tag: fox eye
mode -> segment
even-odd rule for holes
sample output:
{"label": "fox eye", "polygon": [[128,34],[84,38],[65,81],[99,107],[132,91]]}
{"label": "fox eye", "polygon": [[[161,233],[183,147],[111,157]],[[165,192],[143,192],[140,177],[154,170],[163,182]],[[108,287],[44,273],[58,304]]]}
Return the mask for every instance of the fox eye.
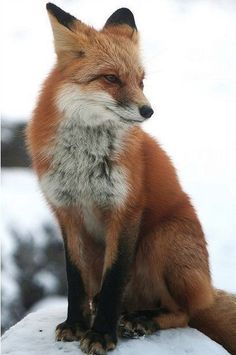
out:
{"label": "fox eye", "polygon": [[142,79],[139,84],[140,88],[143,89],[144,88],[144,84]]}
{"label": "fox eye", "polygon": [[109,82],[115,84],[121,84],[121,83],[120,79],[116,76],[112,74],[108,75],[104,75],[104,78]]}

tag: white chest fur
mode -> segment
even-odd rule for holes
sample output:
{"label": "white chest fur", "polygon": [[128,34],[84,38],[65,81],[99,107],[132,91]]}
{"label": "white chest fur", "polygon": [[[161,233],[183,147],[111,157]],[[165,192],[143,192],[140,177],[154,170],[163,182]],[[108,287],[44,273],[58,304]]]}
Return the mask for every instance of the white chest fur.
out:
{"label": "white chest fur", "polygon": [[100,207],[118,206],[124,203],[128,190],[126,173],[123,168],[113,162],[114,157],[122,150],[122,142],[128,128],[123,128],[107,122],[95,127],[80,126],[75,120],[68,120],[64,119],[58,130],[54,145],[50,153],[52,161],[50,170],[45,174],[41,180],[41,187],[48,200],[56,207],[65,206],[74,206],[87,207],[93,205]]}

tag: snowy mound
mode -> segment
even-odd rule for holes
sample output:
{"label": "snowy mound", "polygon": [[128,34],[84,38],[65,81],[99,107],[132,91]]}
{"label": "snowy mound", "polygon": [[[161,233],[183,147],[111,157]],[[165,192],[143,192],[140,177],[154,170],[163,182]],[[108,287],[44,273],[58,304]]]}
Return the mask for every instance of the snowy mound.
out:
{"label": "snowy mound", "polygon": [[[68,343],[56,342],[54,336],[54,330],[56,325],[65,319],[65,306],[50,307],[42,309],[30,314],[21,321],[7,331],[2,338],[2,354],[26,355],[38,355],[43,354],[52,355],[65,353],[77,355],[82,354],[79,349],[79,342]],[[153,354],[170,355],[224,355],[229,353],[216,343],[198,331],[190,328],[178,329],[161,331],[155,335],[141,339],[124,341],[123,339],[119,341],[117,349],[110,354],[114,355],[155,355]]]}

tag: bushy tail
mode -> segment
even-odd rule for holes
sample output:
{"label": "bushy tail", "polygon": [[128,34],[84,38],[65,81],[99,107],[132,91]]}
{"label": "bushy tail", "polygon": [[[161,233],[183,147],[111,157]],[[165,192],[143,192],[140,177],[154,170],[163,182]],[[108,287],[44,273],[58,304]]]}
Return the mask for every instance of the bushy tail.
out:
{"label": "bushy tail", "polygon": [[228,351],[232,354],[236,355],[236,295],[229,294],[223,291],[219,290],[215,290],[215,302],[209,308],[199,312],[191,318],[189,325],[192,327],[197,329],[205,334],[220,344]]}

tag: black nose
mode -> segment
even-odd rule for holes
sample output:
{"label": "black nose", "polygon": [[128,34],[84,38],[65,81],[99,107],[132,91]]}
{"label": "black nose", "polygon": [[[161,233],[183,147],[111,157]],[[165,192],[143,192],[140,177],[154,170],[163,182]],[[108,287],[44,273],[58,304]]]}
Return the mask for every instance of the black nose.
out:
{"label": "black nose", "polygon": [[145,118],[150,118],[154,112],[152,108],[146,105],[145,105],[141,107],[140,106],[139,111],[142,117],[143,116]]}

